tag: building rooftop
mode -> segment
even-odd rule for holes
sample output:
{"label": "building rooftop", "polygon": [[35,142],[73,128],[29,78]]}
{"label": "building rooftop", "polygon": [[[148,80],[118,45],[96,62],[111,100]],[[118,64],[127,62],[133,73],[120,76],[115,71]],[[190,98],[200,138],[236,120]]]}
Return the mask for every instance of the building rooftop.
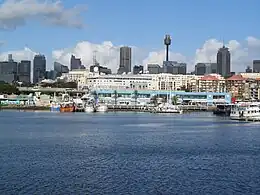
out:
{"label": "building rooftop", "polygon": [[234,75],[230,77],[225,80],[232,81],[242,81],[247,80],[245,78],[240,75]]}
{"label": "building rooftop", "polygon": [[218,81],[219,80],[216,76],[210,75],[206,75],[204,76],[199,80],[206,81]]}

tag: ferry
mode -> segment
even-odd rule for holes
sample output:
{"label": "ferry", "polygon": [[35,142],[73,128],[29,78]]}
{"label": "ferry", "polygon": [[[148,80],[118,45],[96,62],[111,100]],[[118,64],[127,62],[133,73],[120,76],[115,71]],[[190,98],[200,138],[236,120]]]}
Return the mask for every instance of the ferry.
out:
{"label": "ferry", "polygon": [[260,119],[260,103],[258,102],[243,102],[232,105],[231,108],[230,119],[235,120],[243,120],[248,118],[253,119]]}

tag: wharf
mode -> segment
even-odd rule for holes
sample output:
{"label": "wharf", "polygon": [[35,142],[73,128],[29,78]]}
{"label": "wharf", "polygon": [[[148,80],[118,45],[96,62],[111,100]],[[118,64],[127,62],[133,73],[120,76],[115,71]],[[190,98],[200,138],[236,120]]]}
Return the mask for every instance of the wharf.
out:
{"label": "wharf", "polygon": [[[127,111],[144,112],[151,112],[153,111],[155,107],[153,106],[142,106],[138,105],[134,106],[130,105],[108,105],[108,111]],[[213,106],[199,106],[183,105],[185,106],[181,106],[183,111],[186,112],[212,112],[217,107]]]}
{"label": "wharf", "polygon": [[46,111],[50,110],[50,107],[48,106],[36,106],[20,105],[1,105],[0,108],[0,110],[25,110],[32,111],[30,110],[37,111]]}

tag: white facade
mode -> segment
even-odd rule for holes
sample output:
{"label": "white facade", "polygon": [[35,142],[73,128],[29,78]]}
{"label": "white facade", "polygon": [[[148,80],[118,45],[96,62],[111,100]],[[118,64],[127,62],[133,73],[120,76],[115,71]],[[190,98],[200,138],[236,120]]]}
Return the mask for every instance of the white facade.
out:
{"label": "white facade", "polygon": [[260,73],[239,73],[243,78],[254,79],[260,78]]}
{"label": "white facade", "polygon": [[152,88],[150,89],[157,90],[179,90],[183,88],[183,87],[188,88],[194,80],[197,80],[201,78],[201,76],[193,75],[183,75],[179,74],[175,75],[171,74],[163,73],[161,74],[153,74],[152,84]]}
{"label": "white facade", "polygon": [[152,78],[151,75],[146,74],[136,75],[128,74],[124,74],[126,75],[96,75],[90,76],[87,80],[87,85],[89,88],[100,89],[134,89],[145,90],[150,89],[151,85]]}
{"label": "white facade", "polygon": [[86,86],[87,84],[87,80],[90,76],[92,73],[88,72],[90,71],[86,69],[82,69],[77,70],[69,71],[69,73],[64,73],[62,74],[62,78],[66,80],[68,82],[74,82],[78,83],[78,86]]}
{"label": "white facade", "polygon": [[188,88],[194,80],[199,80],[202,76],[190,75],[184,75],[178,74],[176,75],[164,73],[158,74],[141,74],[135,75],[131,74],[113,75],[114,74],[108,75],[100,75],[96,73],[92,73],[87,70],[74,70],[64,74],[61,76],[69,82],[77,82],[79,87],[85,86],[91,89],[119,89],[154,90],[179,90],[184,87]]}

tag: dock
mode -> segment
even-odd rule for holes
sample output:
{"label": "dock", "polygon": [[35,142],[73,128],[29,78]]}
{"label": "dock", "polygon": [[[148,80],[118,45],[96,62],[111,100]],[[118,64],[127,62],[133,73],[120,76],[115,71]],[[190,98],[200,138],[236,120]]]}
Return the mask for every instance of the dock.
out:
{"label": "dock", "polygon": [[[153,111],[155,107],[153,106],[149,106],[135,105],[137,106],[131,105],[108,105],[108,111],[126,111],[143,112],[151,112]],[[183,111],[186,112],[212,112],[215,108],[215,106],[199,106],[187,105],[183,105],[185,106],[181,106]]]}

